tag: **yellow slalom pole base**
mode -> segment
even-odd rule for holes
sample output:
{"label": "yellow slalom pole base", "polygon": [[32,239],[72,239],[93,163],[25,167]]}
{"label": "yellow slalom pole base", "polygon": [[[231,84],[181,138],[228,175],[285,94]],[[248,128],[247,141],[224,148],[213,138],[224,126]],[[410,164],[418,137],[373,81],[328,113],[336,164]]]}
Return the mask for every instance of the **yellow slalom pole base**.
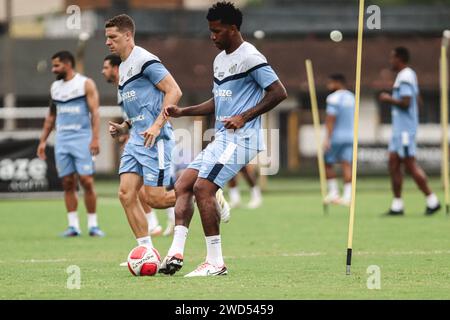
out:
{"label": "yellow slalom pole base", "polygon": [[346,275],[350,275],[351,273],[351,266],[352,254],[352,250],[351,248],[347,248],[346,271]]}

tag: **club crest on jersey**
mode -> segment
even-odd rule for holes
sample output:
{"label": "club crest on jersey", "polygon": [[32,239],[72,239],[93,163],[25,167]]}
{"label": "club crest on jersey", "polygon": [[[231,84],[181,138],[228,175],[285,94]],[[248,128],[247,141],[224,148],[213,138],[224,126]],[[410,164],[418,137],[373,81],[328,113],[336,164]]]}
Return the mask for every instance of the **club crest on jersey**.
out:
{"label": "club crest on jersey", "polygon": [[230,66],[229,73],[232,74],[236,73],[237,69],[237,64],[234,64],[231,68]]}
{"label": "club crest on jersey", "polygon": [[129,77],[131,77],[133,74],[133,67],[132,67],[128,70],[127,75]]}

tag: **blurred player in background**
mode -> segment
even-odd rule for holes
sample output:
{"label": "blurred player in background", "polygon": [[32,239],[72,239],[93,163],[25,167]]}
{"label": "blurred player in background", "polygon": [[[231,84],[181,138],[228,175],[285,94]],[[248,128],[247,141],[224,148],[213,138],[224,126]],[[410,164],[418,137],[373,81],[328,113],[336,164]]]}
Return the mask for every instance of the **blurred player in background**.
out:
{"label": "blurred player in background", "polygon": [[[249,186],[250,188],[250,194],[251,198],[247,206],[250,209],[255,209],[261,206],[262,202],[262,196],[261,191],[257,183],[255,175],[252,171],[249,164],[240,170],[240,172]],[[241,198],[239,189],[238,184],[238,175],[237,175],[231,179],[228,184],[229,188],[230,207],[232,208],[239,207],[241,203]]]}
{"label": "blurred player in background", "polygon": [[209,9],[207,16],[212,41],[222,52],[214,59],[214,97],[198,105],[181,108],[173,104],[166,107],[166,116],[180,117],[215,114],[216,119],[215,130],[215,138],[195,159],[182,174],[175,186],[177,197],[175,209],[176,223],[173,242],[161,266],[160,273],[173,274],[183,266],[183,254],[189,226],[194,212],[192,195],[194,195],[199,209],[204,232],[207,252],[205,261],[185,277],[226,275],[228,271],[223,260],[220,231],[220,223],[221,217],[215,197],[216,192],[220,189],[260,152],[264,149],[260,115],[269,111],[288,96],[285,89],[263,55],[251,44],[244,41],[240,32],[242,13],[230,2],[218,2]]}
{"label": "blurred player in background", "polygon": [[96,204],[96,194],[94,188],[94,163],[93,159],[99,152],[99,95],[94,81],[76,72],[74,55],[67,51],[59,51],[52,56],[52,71],[56,76],[57,80],[51,85],[51,93],[50,110],[45,120],[37,152],[39,158],[46,160],[45,150],[48,137],[56,122],[55,159],[59,177],[62,178],[66,208],[68,213],[68,228],[62,235],[66,237],[73,237],[81,235],[77,210],[78,206],[77,191],[78,179],[84,191],[84,200],[88,216],[88,228],[90,236],[104,236],[97,223]]}
{"label": "blurred player in background", "polygon": [[379,100],[384,103],[390,104],[392,109],[392,137],[389,146],[389,170],[391,178],[392,189],[394,196],[390,209],[386,215],[404,215],[404,204],[401,196],[402,192],[403,174],[400,166],[404,164],[406,171],[410,173],[419,188],[426,195],[426,205],[425,214],[429,215],[438,211],[441,207],[438,198],[429,188],[426,175],[415,159],[416,149],[416,134],[418,126],[418,110],[419,88],[416,74],[413,69],[408,66],[410,58],[408,49],[401,47],[397,47],[391,52],[390,59],[391,68],[397,75],[393,87],[392,96],[388,93],[384,92],[380,94]]}
{"label": "blurred player in background", "polygon": [[[350,205],[351,197],[352,162],[353,144],[353,130],[354,114],[355,98],[353,93],[347,89],[345,77],[341,74],[331,74],[328,80],[327,87],[332,93],[327,97],[326,116],[325,122],[326,130],[326,137],[324,142],[326,170],[326,175],[328,187],[328,193],[324,201],[328,204],[332,203],[337,204]],[[340,163],[342,167],[343,180],[344,184],[343,196],[340,197],[336,173],[333,168],[336,163]]]}
{"label": "blurred player in background", "polygon": [[[106,56],[103,63],[102,73],[108,83],[113,83],[117,88],[119,84],[119,67],[121,60],[119,56],[114,54],[109,54],[111,55]],[[139,193],[139,199],[146,216],[148,224],[149,232],[150,236],[159,236],[162,232],[162,228],[159,222],[155,211],[146,203],[145,198],[145,191],[143,186]],[[169,235],[171,234],[170,230],[173,229],[174,220],[173,207],[167,209],[169,215],[173,216],[173,219],[169,219],[169,224],[164,234],[165,235]],[[121,144],[123,148],[129,138],[129,134],[124,134],[118,139]],[[122,98],[118,92],[118,103],[122,108]],[[123,111],[125,120],[129,119]]]}

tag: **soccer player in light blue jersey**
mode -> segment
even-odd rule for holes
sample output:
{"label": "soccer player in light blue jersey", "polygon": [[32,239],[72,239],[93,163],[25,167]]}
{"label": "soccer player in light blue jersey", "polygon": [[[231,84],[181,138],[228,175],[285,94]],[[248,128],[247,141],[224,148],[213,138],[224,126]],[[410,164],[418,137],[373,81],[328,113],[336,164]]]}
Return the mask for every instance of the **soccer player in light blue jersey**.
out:
{"label": "soccer player in light blue jersey", "polygon": [[78,205],[77,192],[78,178],[84,191],[84,197],[88,218],[89,236],[104,236],[97,223],[96,204],[96,196],[94,188],[94,166],[93,157],[99,153],[99,97],[94,81],[80,74],[75,72],[75,59],[69,51],[60,51],[52,56],[52,71],[58,79],[51,85],[51,94],[50,111],[45,120],[37,152],[39,158],[46,160],[45,148],[47,139],[56,123],[55,160],[58,174],[62,181],[65,202],[68,215],[69,226],[62,235],[66,237],[75,237],[81,234],[77,210]]}
{"label": "soccer player in light blue jersey", "polygon": [[[328,189],[328,193],[325,199],[325,203],[333,203],[345,205],[349,205],[351,200],[351,186],[352,164],[353,140],[353,130],[354,114],[355,98],[353,93],[347,89],[345,77],[341,74],[332,74],[329,78],[327,85],[328,90],[333,91],[327,98],[326,115],[325,122],[327,133],[324,145],[325,152],[326,174]],[[335,163],[340,163],[342,167],[344,186],[343,196],[340,198],[337,179],[333,167]]]}
{"label": "soccer player in light blue jersey", "polygon": [[418,125],[418,110],[419,90],[417,78],[416,74],[413,69],[408,66],[410,56],[408,50],[403,47],[397,47],[391,53],[390,58],[390,62],[392,70],[397,73],[393,88],[392,95],[388,93],[384,92],[380,94],[379,100],[384,103],[390,104],[392,109],[392,136],[389,146],[389,170],[391,178],[392,189],[394,196],[392,203],[387,215],[404,215],[404,204],[401,196],[403,177],[401,169],[402,163],[405,167],[406,171],[410,173],[419,188],[426,195],[426,205],[425,214],[430,215],[438,211],[441,207],[438,198],[431,190],[428,184],[426,175],[415,159],[416,149],[416,136]]}
{"label": "soccer player in light blue jersey", "polygon": [[[156,213],[147,203],[145,193],[145,188],[141,187],[139,194],[139,200],[144,211],[148,224],[149,232],[150,236],[157,236],[163,233],[162,227],[159,223]],[[121,63],[121,59],[118,55],[110,54],[104,58],[102,70],[102,74],[103,74],[107,82],[114,84],[118,89],[119,83],[119,67]],[[170,224],[166,230],[170,230],[173,229],[174,219],[174,215],[172,215],[173,207],[167,209],[170,213],[171,217],[173,216],[172,220],[170,220]],[[124,135],[119,138],[119,143],[124,146],[129,137],[128,135]],[[123,109],[122,104],[122,96],[118,93],[117,103]],[[125,112],[123,112],[125,120],[127,119]],[[126,262],[124,266],[127,266]]]}
{"label": "soccer player in light blue jersey", "polygon": [[205,236],[207,252],[205,262],[200,265],[186,277],[226,275],[228,271],[223,260],[220,231],[220,215],[215,197],[216,191],[220,189],[264,148],[261,127],[261,115],[272,109],[287,97],[286,90],[264,56],[251,44],[244,41],[240,32],[242,13],[230,2],[218,2],[209,9],[207,16],[212,41],[221,51],[215,59],[213,67],[214,77],[213,97],[198,105],[181,108],[174,105],[166,107],[166,116],[178,117],[215,114],[215,138],[194,160],[183,173],[176,183],[175,187],[177,198],[175,209],[176,222],[173,243],[161,266],[161,273],[173,274],[183,266],[183,253],[189,225],[194,211],[192,195],[194,195],[198,206]]}
{"label": "soccer player in light blue jersey", "polygon": [[140,189],[143,185],[147,202],[152,208],[167,208],[173,206],[175,202],[175,193],[166,191],[165,186],[169,185],[170,177],[171,149],[174,145],[174,139],[172,127],[162,115],[163,105],[177,103],[181,97],[181,90],[172,76],[157,57],[134,43],[135,25],[131,17],[121,14],[107,21],[105,25],[106,43],[112,53],[120,56],[122,62],[119,67],[119,80],[118,85],[119,93],[122,99],[122,105],[128,119],[121,124],[110,122],[110,133],[114,138],[129,133],[129,138],[121,156],[119,172],[120,176],[119,198],[125,211],[131,228],[139,245],[153,248],[153,244],[148,231],[148,223],[138,197]]}

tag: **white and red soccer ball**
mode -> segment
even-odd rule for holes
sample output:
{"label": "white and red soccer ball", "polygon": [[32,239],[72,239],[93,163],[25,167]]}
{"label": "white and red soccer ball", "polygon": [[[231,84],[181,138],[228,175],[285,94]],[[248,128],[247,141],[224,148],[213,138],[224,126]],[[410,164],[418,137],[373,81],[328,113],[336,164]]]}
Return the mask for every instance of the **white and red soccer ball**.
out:
{"label": "white and red soccer ball", "polygon": [[129,253],[127,261],[128,263],[128,268],[134,276],[153,276],[158,273],[160,266],[161,261],[160,256],[158,252],[155,248],[148,248],[144,246],[137,246]]}

